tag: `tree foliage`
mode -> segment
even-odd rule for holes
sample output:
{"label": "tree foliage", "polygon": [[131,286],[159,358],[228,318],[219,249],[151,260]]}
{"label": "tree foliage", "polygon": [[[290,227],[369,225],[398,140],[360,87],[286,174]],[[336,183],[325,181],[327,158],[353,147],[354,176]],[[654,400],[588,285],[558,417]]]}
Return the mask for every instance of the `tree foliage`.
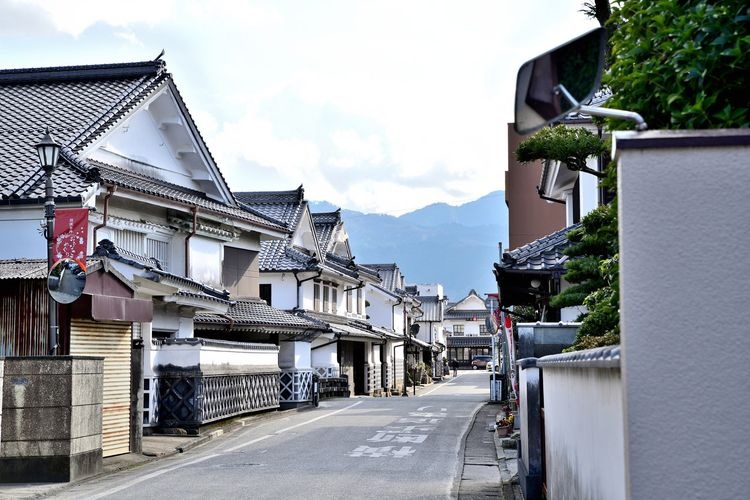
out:
{"label": "tree foliage", "polygon": [[516,158],[519,162],[527,163],[539,160],[553,160],[563,162],[572,170],[588,170],[585,163],[589,157],[600,155],[606,151],[605,143],[597,136],[588,130],[580,127],[570,127],[563,125],[558,125],[553,127],[545,127],[532,136],[520,143],[515,153]]}
{"label": "tree foliage", "polygon": [[[565,279],[572,285],[551,299],[551,305],[558,308],[580,305],[585,305],[588,311],[580,317],[581,325],[573,350],[611,344],[619,342],[619,283],[618,260],[617,215],[616,202],[601,206],[584,216],[579,227],[571,231],[568,236],[572,243],[564,252],[570,259],[566,264]],[[614,164],[610,164],[609,169],[614,169]]]}
{"label": "tree foliage", "polygon": [[[636,111],[642,115],[651,129],[689,129],[750,127],[750,117],[750,9],[747,0],[708,1],[704,0],[614,0],[610,21],[610,67],[602,80],[614,93],[606,107]],[[626,122],[612,121],[612,128],[627,126]]]}

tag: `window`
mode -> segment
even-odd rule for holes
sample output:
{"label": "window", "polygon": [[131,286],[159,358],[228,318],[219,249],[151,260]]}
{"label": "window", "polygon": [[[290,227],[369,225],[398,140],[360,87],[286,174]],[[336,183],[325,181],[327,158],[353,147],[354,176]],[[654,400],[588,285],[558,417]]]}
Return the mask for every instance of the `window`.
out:
{"label": "window", "polygon": [[487,329],[485,324],[480,324],[479,327],[479,331],[480,335],[487,335]]}
{"label": "window", "polygon": [[265,300],[268,305],[272,306],[272,284],[259,284],[259,295],[261,299]]}
{"label": "window", "polygon": [[453,328],[453,334],[457,336],[463,336],[464,334],[464,325],[454,325]]}
{"label": "window", "polygon": [[357,292],[356,299],[357,310],[356,312],[361,315],[363,307],[361,306],[363,305],[362,288],[358,288],[356,292]]}
{"label": "window", "polygon": [[337,299],[338,301],[337,294],[337,287],[333,286],[331,290],[332,296],[332,312],[333,314],[337,314]]}
{"label": "window", "polygon": [[353,312],[352,303],[352,292],[353,291],[350,290],[346,291],[346,312],[350,313]]}
{"label": "window", "polygon": [[330,288],[328,284],[324,283],[323,286],[323,311],[325,312],[329,312],[330,310],[330,299],[329,301]]}
{"label": "window", "polygon": [[113,241],[117,247],[142,257],[154,258],[158,260],[159,264],[163,270],[169,270],[169,244],[168,240],[156,239],[151,237],[145,233],[123,229],[113,231]]}
{"label": "window", "polygon": [[314,285],[314,310],[317,311],[321,311],[320,296],[321,294],[320,289],[321,285],[319,282],[315,282]]}

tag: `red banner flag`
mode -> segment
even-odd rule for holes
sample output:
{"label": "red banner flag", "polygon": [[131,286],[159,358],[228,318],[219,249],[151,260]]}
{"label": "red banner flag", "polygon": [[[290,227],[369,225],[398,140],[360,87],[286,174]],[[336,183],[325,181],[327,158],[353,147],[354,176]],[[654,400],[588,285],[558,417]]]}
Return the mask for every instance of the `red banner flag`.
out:
{"label": "red banner flag", "polygon": [[84,271],[86,268],[86,260],[88,221],[89,208],[81,208],[79,209],[57,209],[55,212],[54,235],[53,255],[55,262],[65,258],[70,258],[75,260]]}

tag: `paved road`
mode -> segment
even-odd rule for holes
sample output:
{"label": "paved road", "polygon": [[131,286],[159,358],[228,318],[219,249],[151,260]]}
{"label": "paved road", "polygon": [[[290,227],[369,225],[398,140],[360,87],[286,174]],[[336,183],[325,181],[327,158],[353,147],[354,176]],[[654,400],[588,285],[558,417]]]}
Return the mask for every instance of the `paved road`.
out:
{"label": "paved road", "polygon": [[127,499],[148,497],[191,499],[236,498],[378,498],[455,498],[462,465],[462,439],[474,414],[488,397],[488,378],[486,372],[462,372],[457,379],[427,388],[416,397],[354,398],[322,402],[318,409],[285,415],[265,420],[257,425],[237,431],[180,455],[167,458],[152,464],[87,481],[55,494],[56,498]]}

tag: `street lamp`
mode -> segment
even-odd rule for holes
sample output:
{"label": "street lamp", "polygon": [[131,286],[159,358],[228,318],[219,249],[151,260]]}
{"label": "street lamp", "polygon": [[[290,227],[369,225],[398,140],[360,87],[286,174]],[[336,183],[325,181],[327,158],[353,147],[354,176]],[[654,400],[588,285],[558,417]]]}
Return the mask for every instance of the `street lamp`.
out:
{"label": "street lamp", "polygon": [[[55,211],[54,190],[52,175],[57,163],[60,149],[60,145],[54,140],[47,126],[44,136],[39,143],[35,146],[39,157],[39,162],[45,174],[45,217],[46,221],[45,234],[47,241],[47,273],[52,268],[53,262],[54,224]],[[57,333],[58,329],[57,302],[49,295],[48,300],[48,337],[49,355],[57,355]]]}

